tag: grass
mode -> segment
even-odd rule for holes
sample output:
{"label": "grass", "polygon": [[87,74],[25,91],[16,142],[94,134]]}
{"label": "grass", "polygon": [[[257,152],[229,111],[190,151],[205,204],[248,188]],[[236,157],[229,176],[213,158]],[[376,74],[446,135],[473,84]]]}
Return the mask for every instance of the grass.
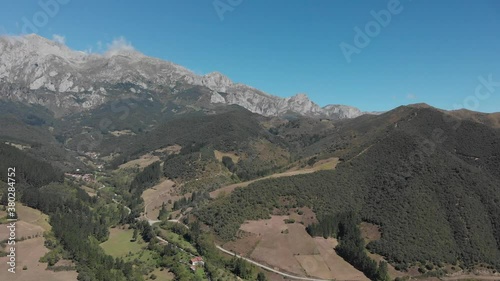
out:
{"label": "grass", "polygon": [[109,239],[101,244],[101,248],[102,247],[106,253],[114,257],[125,257],[128,253],[136,254],[140,252],[146,245],[142,240],[142,238],[138,237],[137,241],[131,241],[133,234],[133,230],[131,229],[126,230],[115,228],[111,229]]}
{"label": "grass", "polygon": [[205,277],[205,273],[203,269],[204,268],[197,268],[194,273],[195,273],[195,276],[197,276],[201,279],[206,279]]}
{"label": "grass", "polygon": [[320,163],[320,164],[316,166],[315,164],[314,168],[317,170],[330,170],[335,169],[335,168],[338,163],[338,159],[337,158],[333,158],[325,161],[325,163]]}
{"label": "grass", "polygon": [[[170,281],[174,280],[175,276],[174,277],[173,273],[169,272],[168,269],[160,270],[162,269],[157,268],[151,273],[147,276],[151,276],[153,274],[157,276],[158,277],[154,280],[157,281]],[[145,279],[148,280],[153,280],[151,279]]]}
{"label": "grass", "polygon": [[173,232],[162,229],[161,228],[160,236],[171,243],[186,250],[191,252],[192,253],[197,253],[197,252],[196,248],[182,237],[179,235]]}
{"label": "grass", "polygon": [[[134,262],[142,272],[149,272],[156,267],[159,254],[147,249],[147,243],[145,243],[139,235],[137,241],[131,241],[133,234],[133,229],[127,229],[127,230],[116,228],[112,228],[110,232],[110,236],[108,240],[100,245],[106,253],[114,257],[119,257],[123,258],[125,262]],[[171,276],[166,272],[162,272],[162,274],[156,274],[158,277],[163,276]],[[157,280],[173,280],[162,278],[157,278]]]}
{"label": "grass", "polygon": [[16,204],[16,209],[19,219],[32,224],[37,225],[41,227],[46,231],[50,230],[51,228],[50,224],[48,222],[48,216],[40,211],[23,205],[21,204]]}

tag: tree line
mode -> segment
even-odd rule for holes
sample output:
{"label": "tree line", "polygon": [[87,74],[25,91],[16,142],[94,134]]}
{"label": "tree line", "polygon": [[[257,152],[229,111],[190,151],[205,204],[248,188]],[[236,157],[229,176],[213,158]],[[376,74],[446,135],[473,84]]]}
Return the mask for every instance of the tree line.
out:
{"label": "tree line", "polygon": [[342,212],[335,215],[326,216],[318,221],[318,223],[313,223],[306,228],[307,232],[312,236],[334,237],[338,239],[339,243],[335,250],[337,253],[356,268],[364,273],[369,279],[376,281],[389,281],[390,279],[386,262],[382,261],[378,264],[366,254],[365,245],[358,226],[361,220],[357,214],[352,211],[347,212]]}

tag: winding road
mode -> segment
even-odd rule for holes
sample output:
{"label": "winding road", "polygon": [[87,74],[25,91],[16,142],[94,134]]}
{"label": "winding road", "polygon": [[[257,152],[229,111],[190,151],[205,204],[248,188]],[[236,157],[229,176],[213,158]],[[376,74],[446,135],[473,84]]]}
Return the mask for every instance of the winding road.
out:
{"label": "winding road", "polygon": [[119,202],[115,199],[113,197],[112,201],[117,204],[120,205],[121,205],[126,209],[127,209],[129,216],[131,212],[131,209],[127,206]]}

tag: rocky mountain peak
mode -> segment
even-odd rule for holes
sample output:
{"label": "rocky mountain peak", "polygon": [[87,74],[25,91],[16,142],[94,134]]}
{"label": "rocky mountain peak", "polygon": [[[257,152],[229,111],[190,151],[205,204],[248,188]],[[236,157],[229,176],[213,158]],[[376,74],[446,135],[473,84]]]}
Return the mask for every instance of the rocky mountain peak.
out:
{"label": "rocky mountain peak", "polygon": [[297,94],[291,97],[290,100],[299,101],[310,101],[308,96],[306,95],[308,94],[302,93],[297,93]]}
{"label": "rocky mountain peak", "polygon": [[202,85],[203,85],[213,90],[220,92],[226,92],[228,88],[229,87],[233,85],[233,83],[228,77],[224,75],[219,72],[212,72],[207,74],[202,77]]}
{"label": "rocky mountain peak", "polygon": [[[335,119],[356,117],[362,114],[358,109],[346,106],[333,105],[322,108],[313,102],[303,92],[288,98],[283,98],[271,95],[247,85],[236,83],[220,72],[213,72],[200,76],[182,66],[155,58],[148,57],[126,44],[112,46],[105,54],[93,54],[72,50],[63,44],[34,34],[22,36],[0,36],[0,98],[42,105],[53,111],[58,115],[62,115],[77,111],[93,109],[106,102],[117,98],[121,95],[135,95],[139,93],[148,93],[158,95],[165,95],[165,89],[174,89],[179,85],[186,87],[203,86],[211,90],[210,103],[239,105],[253,112],[267,116],[281,116],[291,112],[312,117],[323,117]],[[110,96],[111,91],[116,92],[118,87],[120,92]],[[125,89],[121,85],[129,85]]]}

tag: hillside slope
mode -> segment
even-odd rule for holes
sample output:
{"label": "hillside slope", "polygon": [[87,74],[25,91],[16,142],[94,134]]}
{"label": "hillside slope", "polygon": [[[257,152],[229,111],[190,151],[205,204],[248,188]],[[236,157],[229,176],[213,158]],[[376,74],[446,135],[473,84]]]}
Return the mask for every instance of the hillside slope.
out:
{"label": "hillside slope", "polygon": [[361,215],[364,220],[381,225],[382,238],[370,244],[370,249],[385,256],[390,262],[407,264],[422,261],[460,263],[469,266],[483,262],[500,268],[500,179],[498,169],[500,165],[500,130],[488,125],[465,119],[459,119],[435,109],[426,107],[401,107],[370,120],[362,117],[349,121],[352,125],[337,133],[342,134],[357,132],[357,137],[345,147],[358,153],[345,153],[345,161],[337,166],[337,171],[324,171],[312,174],[261,181],[244,188],[235,190],[231,196],[214,201],[197,213],[200,219],[212,227],[222,239],[231,239],[243,220],[265,218],[276,208],[290,208],[296,206],[308,206],[313,208],[319,218],[344,211],[353,210]]}

